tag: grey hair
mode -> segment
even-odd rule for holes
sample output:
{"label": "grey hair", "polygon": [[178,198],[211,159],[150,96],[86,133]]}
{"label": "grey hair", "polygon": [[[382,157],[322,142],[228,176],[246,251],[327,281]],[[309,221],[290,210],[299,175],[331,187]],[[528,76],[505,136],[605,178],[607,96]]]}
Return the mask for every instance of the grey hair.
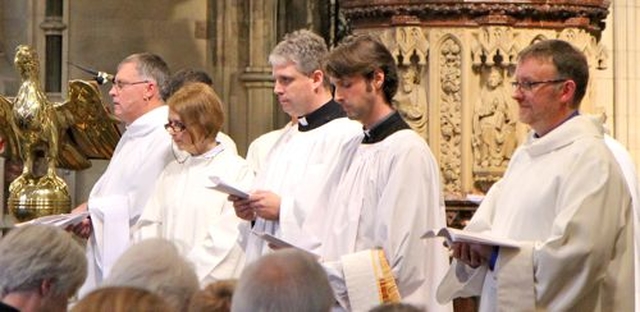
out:
{"label": "grey hair", "polygon": [[[321,70],[322,60],[328,52],[327,45],[323,38],[309,30],[303,29],[295,31],[284,36],[283,40],[279,42],[269,55],[269,63],[273,66],[283,65],[289,62],[295,63],[297,71],[310,76],[315,70]],[[325,77],[325,82],[328,86],[328,78]]]}
{"label": "grey hair", "polygon": [[158,95],[162,99],[162,92],[167,86],[170,76],[170,71],[166,62],[158,55],[146,52],[133,54],[124,59],[118,66],[119,69],[123,64],[130,63],[135,63],[138,74],[146,79],[153,79],[157,83]]}
{"label": "grey hair", "polygon": [[0,241],[0,298],[10,293],[20,291],[38,291],[43,281],[48,280],[52,283],[51,291],[55,295],[63,295],[69,297],[75,293],[85,280],[87,273],[87,261],[82,247],[65,231],[55,227],[42,225],[27,225],[13,229],[4,237]]}
{"label": "grey hair", "polygon": [[325,271],[315,258],[303,252],[293,249],[284,249],[266,255],[246,267],[240,278],[233,296],[231,311],[236,312],[259,312],[292,311],[326,312],[330,310],[335,300]]}
{"label": "grey hair", "polygon": [[152,238],[140,242],[132,246],[117,260],[103,286],[127,286],[145,289],[159,295],[179,311],[186,311],[191,297],[199,288],[198,280],[192,264],[179,254],[178,250],[172,242],[161,238]]}

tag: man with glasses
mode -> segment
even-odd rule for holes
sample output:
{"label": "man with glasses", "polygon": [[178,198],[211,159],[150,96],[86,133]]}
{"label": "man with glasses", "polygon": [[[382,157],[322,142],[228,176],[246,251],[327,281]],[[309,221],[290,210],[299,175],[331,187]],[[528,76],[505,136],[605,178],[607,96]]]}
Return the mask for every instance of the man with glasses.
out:
{"label": "man with glasses", "polygon": [[518,241],[519,249],[476,244],[454,243],[451,250],[454,261],[438,289],[438,301],[448,301],[455,297],[480,296],[480,311],[632,311],[634,306],[633,228],[630,195],[619,167],[604,142],[602,128],[587,117],[579,115],[578,110],[588,84],[589,71],[586,56],[568,43],[557,39],[538,42],[519,53],[512,96],[518,103],[520,120],[531,127],[532,131],[522,146],[514,153],[503,178],[493,186],[465,229],[474,232],[485,232]]}
{"label": "man with glasses", "polygon": [[96,287],[108,274],[111,267],[117,258],[126,250],[130,243],[130,226],[134,225],[141,213],[155,185],[155,181],[167,163],[172,159],[171,141],[163,126],[168,118],[168,111],[159,93],[169,76],[168,66],[159,56],[148,53],[139,53],[127,57],[120,63],[109,93],[113,100],[114,114],[125,124],[126,128],[104,173],[93,187],[87,202],[76,208],[74,213],[89,209],[90,217],[72,229],[79,236],[88,238],[87,251],[89,272],[86,283],[81,290],[82,295]]}

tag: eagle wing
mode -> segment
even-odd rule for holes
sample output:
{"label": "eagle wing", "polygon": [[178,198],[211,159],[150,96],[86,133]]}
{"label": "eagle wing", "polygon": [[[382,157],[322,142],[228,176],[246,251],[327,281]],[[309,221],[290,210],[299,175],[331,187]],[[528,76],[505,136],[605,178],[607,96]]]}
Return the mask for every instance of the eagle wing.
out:
{"label": "eagle wing", "polygon": [[95,83],[79,80],[69,81],[68,100],[55,106],[61,130],[60,151],[58,165],[64,168],[77,170],[89,168],[90,164],[88,159],[110,159],[121,136],[121,132],[118,126],[119,122],[104,105],[102,99],[100,91]]}
{"label": "eagle wing", "polygon": [[13,160],[20,159],[20,154],[19,147],[13,126],[14,121],[12,111],[12,102],[3,96],[0,96],[0,141],[4,142],[0,146],[0,155],[9,160]]}

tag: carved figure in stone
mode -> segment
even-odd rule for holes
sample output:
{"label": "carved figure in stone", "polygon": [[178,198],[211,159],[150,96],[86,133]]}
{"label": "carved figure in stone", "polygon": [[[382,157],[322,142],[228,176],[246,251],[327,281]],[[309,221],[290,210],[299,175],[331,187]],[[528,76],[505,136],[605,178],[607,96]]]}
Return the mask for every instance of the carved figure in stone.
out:
{"label": "carved figure in stone", "polygon": [[428,122],[427,105],[427,95],[424,87],[421,83],[421,67],[417,65],[408,66],[401,69],[401,85],[395,99],[395,104],[402,117],[412,128],[424,138],[427,138],[427,126]]}
{"label": "carved figure in stone", "polygon": [[509,104],[509,97],[505,90],[503,82],[503,75],[500,69],[492,66],[487,76],[485,87],[481,90],[480,97],[476,103],[473,121],[473,127],[474,133],[473,140],[473,144],[475,151],[474,156],[477,167],[486,168],[490,167],[495,168],[503,167],[507,162],[513,152],[516,145],[516,120],[511,114]]}

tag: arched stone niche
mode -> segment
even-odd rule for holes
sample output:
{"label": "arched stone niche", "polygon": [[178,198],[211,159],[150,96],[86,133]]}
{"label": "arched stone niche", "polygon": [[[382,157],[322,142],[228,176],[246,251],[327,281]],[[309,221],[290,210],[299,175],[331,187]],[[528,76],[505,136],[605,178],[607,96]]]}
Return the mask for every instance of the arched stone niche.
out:
{"label": "arched stone niche", "polygon": [[[511,97],[511,85],[517,54],[525,47],[539,40],[550,39],[562,39],[570,42],[586,54],[592,71],[605,68],[607,61],[605,49],[598,43],[610,2],[605,0],[507,1],[479,1],[469,2],[434,0],[378,0],[374,1],[354,0],[341,0],[341,10],[355,33],[365,32],[377,35],[396,57],[400,72],[401,84],[394,104],[413,128],[427,140],[440,165],[446,199],[463,199],[468,193],[483,192],[503,174],[511,155],[528,130],[526,126],[517,122],[517,105]],[[601,113],[605,110],[595,103],[595,88],[589,88],[580,108],[585,113]]]}

